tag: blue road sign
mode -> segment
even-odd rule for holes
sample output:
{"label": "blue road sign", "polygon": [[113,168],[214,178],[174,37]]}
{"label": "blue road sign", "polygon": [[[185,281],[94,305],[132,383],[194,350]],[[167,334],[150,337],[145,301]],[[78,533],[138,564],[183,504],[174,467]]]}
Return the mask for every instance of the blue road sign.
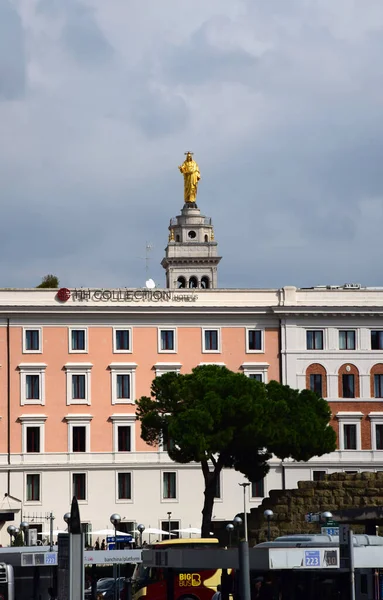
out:
{"label": "blue road sign", "polygon": [[320,567],[320,552],[319,550],[307,551],[306,549],[305,554],[305,566],[308,567]]}
{"label": "blue road sign", "polygon": [[120,542],[123,543],[131,543],[129,542],[133,541],[133,537],[130,535],[119,535],[115,537],[113,536],[107,536],[107,543],[110,544],[114,544],[116,540],[118,544]]}

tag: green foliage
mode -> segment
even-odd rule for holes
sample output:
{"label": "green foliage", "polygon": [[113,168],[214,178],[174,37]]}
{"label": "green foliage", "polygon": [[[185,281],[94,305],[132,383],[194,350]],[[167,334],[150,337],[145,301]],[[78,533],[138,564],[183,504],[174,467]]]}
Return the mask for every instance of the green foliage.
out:
{"label": "green foliage", "polygon": [[59,281],[58,277],[52,274],[47,274],[49,275],[44,276],[41,283],[37,286],[35,287],[40,288],[58,288],[59,286]]}
{"label": "green foliage", "polygon": [[[245,475],[250,481],[257,481],[263,478],[268,471],[268,461],[272,454],[282,458],[290,457],[298,461],[306,460],[335,450],[335,432],[329,425],[331,414],[327,402],[309,390],[297,391],[273,381],[266,385],[243,375],[215,365],[208,365],[194,368],[191,374],[180,375],[167,373],[152,380],[151,397],[142,397],[136,402],[137,408],[136,414],[141,423],[141,436],[149,445],[156,446],[164,440],[173,440],[168,449],[169,456],[178,463],[196,462],[201,464],[205,479],[205,502],[207,487],[211,488],[223,467],[234,468]],[[213,464],[213,473],[208,466]]]}

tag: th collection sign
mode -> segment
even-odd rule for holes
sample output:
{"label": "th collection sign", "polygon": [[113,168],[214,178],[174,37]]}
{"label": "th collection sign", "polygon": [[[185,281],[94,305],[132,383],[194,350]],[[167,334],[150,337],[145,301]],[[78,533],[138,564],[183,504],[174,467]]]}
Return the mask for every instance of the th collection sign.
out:
{"label": "th collection sign", "polygon": [[87,301],[98,302],[112,302],[121,303],[144,302],[196,302],[199,296],[193,293],[183,293],[167,290],[161,290],[139,289],[135,290],[121,289],[78,289],[70,290],[67,288],[58,289],[57,298],[60,302],[66,302],[71,299],[74,301],[89,302]]}

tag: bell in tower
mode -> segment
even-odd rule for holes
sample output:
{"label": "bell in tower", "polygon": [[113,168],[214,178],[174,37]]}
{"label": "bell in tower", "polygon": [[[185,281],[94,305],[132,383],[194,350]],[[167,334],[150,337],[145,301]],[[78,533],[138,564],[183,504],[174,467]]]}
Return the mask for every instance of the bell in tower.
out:
{"label": "bell in tower", "polygon": [[184,205],[179,216],[171,219],[169,227],[169,237],[162,265],[166,271],[166,287],[172,289],[189,288],[208,289],[217,287],[217,267],[221,259],[217,254],[217,243],[215,239],[211,217],[206,217],[201,214],[196,202],[200,173],[198,165],[193,158],[193,153],[187,151],[185,160],[179,169],[184,179]]}

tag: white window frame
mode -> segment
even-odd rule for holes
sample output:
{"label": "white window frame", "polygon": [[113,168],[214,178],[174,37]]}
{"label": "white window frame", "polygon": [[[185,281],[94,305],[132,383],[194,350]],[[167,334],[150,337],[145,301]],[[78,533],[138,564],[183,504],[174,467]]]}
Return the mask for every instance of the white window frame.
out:
{"label": "white window frame", "polygon": [[263,479],[264,492],[264,496],[252,496],[252,483],[251,481],[249,487],[248,496],[249,502],[256,503],[260,504],[264,498],[268,497],[268,493],[267,476],[265,475]]}
{"label": "white window frame", "polygon": [[[90,423],[93,418],[93,415],[85,414],[69,414],[64,417],[68,425],[68,454],[75,455],[83,455],[90,452]],[[85,452],[73,452],[73,426],[84,426],[86,429],[86,437]]]}
{"label": "white window frame", "polygon": [[223,475],[223,471],[221,471],[218,476],[220,489],[221,494],[220,497],[214,497],[214,503],[221,503],[224,501],[223,484],[223,479],[224,479]]}
{"label": "white window frame", "polygon": [[372,412],[367,416],[369,416],[371,423],[371,447],[373,451],[382,452],[383,452],[383,450],[377,449],[376,444],[376,430],[375,426],[378,425],[383,425],[383,412]]}
{"label": "white window frame", "polygon": [[[135,372],[137,367],[137,363],[111,363],[109,367],[111,375],[111,383],[112,405],[120,404],[131,405],[135,404],[136,395],[135,376]],[[130,375],[130,398],[117,398],[117,375]]]}
{"label": "white window frame", "polygon": [[[314,353],[318,353],[322,352],[327,349],[328,345],[327,340],[327,329],[324,327],[305,327],[304,330],[304,346],[305,352]],[[320,331],[322,332],[323,348],[321,349],[308,349],[307,346],[307,332],[309,331]]]}
{"label": "white window frame", "polygon": [[[76,327],[74,326],[68,328],[68,350],[69,354],[87,354],[88,352],[88,329],[89,328],[80,326]],[[76,350],[72,349],[72,332],[74,331],[84,331],[84,335],[85,349],[83,350]]]}
{"label": "white window frame", "polygon": [[314,468],[312,469],[311,470],[311,481],[314,481],[314,472],[322,472],[326,474],[327,476],[328,472],[328,469],[322,468]]}
{"label": "white window frame", "polygon": [[[20,406],[29,405],[45,405],[45,372],[47,365],[44,363],[20,363],[18,367],[20,375]],[[26,375],[39,375],[39,389],[40,395],[39,399],[26,399]]]}
{"label": "white window frame", "polygon": [[[134,501],[133,497],[134,493],[133,477],[133,473],[132,470],[130,470],[120,469],[116,471],[115,478],[115,502],[118,504],[132,504]],[[120,499],[118,495],[119,490],[118,487],[118,477],[119,473],[130,473],[131,487],[131,498],[129,499]]]}
{"label": "white window frame", "polygon": [[[359,341],[360,334],[360,330],[357,328],[352,328],[340,327],[338,328],[337,329],[338,336],[337,343],[337,347],[338,351],[348,353],[357,351],[360,347],[360,339]],[[353,349],[340,349],[340,332],[342,331],[349,332],[353,331],[355,334],[355,348]],[[371,338],[370,340],[370,345],[371,343]]]}
{"label": "white window frame", "polygon": [[[179,485],[178,470],[170,469],[166,469],[161,471],[161,502],[164,503],[178,503],[179,501]],[[175,473],[176,489],[176,497],[174,498],[164,498],[164,474],[167,473]]]}
{"label": "white window frame", "polygon": [[[120,326],[122,327],[115,326],[117,327],[113,327],[113,353],[116,354],[131,354],[133,350],[132,351],[133,346],[132,329],[131,327],[126,327]],[[117,346],[116,341],[116,332],[118,331],[128,331],[129,333],[129,349],[127,350],[118,350],[116,346]]]}
{"label": "white window frame", "polygon": [[[64,365],[65,371],[66,369],[67,406],[72,405],[91,405],[91,370],[94,364],[90,363],[67,363]],[[72,399],[72,375],[85,375],[85,399]]]}
{"label": "white window frame", "polygon": [[[157,334],[158,340],[158,353],[161,354],[176,354],[177,352],[177,328],[173,327],[159,327],[158,330]],[[161,347],[161,332],[164,331],[173,331],[174,349],[172,350],[162,350]]]}
{"label": "white window frame", "polygon": [[154,364],[155,374],[156,377],[162,376],[164,374],[170,372],[174,372],[178,374],[179,374],[182,367],[182,363],[170,362],[158,362]]}
{"label": "white window frame", "polygon": [[[43,351],[43,346],[42,327],[40,326],[27,326],[23,328],[22,349],[22,353],[25,354],[41,354]],[[39,349],[37,350],[27,350],[26,345],[26,332],[31,330],[35,331],[39,331]]]}
{"label": "white window frame", "polygon": [[[343,452],[355,452],[361,450],[361,420],[363,417],[363,413],[359,412],[339,412],[335,415],[339,423],[339,449]],[[344,425],[356,425],[356,449],[344,449]]]}
{"label": "white window frame", "polygon": [[[265,331],[263,328],[257,327],[246,327],[246,354],[261,354],[265,353]],[[261,349],[259,350],[251,350],[249,347],[249,332],[251,331],[260,331],[261,335]]]}
{"label": "white window frame", "polygon": [[[27,414],[21,415],[18,419],[22,426],[22,454],[41,454],[45,452],[45,422],[47,418],[47,415]],[[39,427],[40,431],[40,449],[38,453],[31,453],[27,452],[27,427]]]}
{"label": "white window frame", "polygon": [[[109,417],[113,424],[113,452],[122,455],[122,454],[126,455],[130,454],[136,450],[135,427],[136,420],[136,416],[131,414],[113,414]],[[131,450],[126,452],[120,451],[118,449],[118,426],[129,426],[131,429]]]}
{"label": "white window frame", "polygon": [[264,363],[246,362],[241,365],[244,375],[248,377],[251,375],[262,375],[262,383],[268,383],[268,369],[270,365],[269,363]]}
{"label": "white window frame", "polygon": [[[25,500],[24,504],[29,505],[27,506],[36,505],[42,505],[42,498],[43,494],[42,485],[42,472],[34,470],[33,471],[27,472],[24,473],[24,496]],[[27,476],[30,475],[39,475],[39,479],[40,499],[38,500],[27,500]]]}
{"label": "white window frame", "polygon": [[[211,326],[213,327],[205,327],[201,328],[202,346],[202,353],[205,354],[221,354],[221,327],[215,327]],[[217,331],[217,335],[218,349],[216,350],[206,350],[205,345],[205,332],[207,331]]]}
{"label": "white window frame", "polygon": [[74,494],[73,476],[78,474],[85,475],[85,499],[79,499],[77,498],[79,504],[88,504],[89,493],[88,486],[88,472],[83,470],[76,470],[70,472],[70,480],[71,498],[73,498]]}

